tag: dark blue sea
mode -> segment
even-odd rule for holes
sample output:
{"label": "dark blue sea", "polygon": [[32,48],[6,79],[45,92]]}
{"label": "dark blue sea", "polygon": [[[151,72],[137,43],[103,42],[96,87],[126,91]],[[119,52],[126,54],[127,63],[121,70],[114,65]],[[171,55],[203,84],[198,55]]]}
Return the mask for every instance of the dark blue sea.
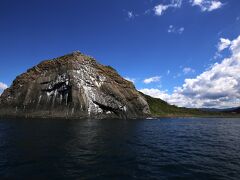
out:
{"label": "dark blue sea", "polygon": [[224,179],[229,180],[233,179],[240,180],[240,119],[210,118],[166,118],[155,120],[69,120],[37,119],[0,119],[0,179],[124,179],[197,179],[201,180],[210,179]]}

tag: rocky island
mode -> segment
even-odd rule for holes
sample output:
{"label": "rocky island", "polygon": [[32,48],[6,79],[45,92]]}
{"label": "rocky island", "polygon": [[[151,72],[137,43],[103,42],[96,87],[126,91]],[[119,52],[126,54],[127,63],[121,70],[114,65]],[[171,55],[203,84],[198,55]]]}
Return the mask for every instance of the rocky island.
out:
{"label": "rocky island", "polygon": [[127,81],[118,74],[117,71],[109,66],[105,66],[98,63],[94,58],[84,55],[78,51],[55,59],[44,61],[30,69],[26,72],[16,77],[11,86],[3,92],[0,98],[0,116],[26,117],[57,118],[93,118],[97,119],[110,118],[130,119],[135,118],[145,118],[151,115],[148,103],[145,99],[135,88],[132,82]]}
{"label": "rocky island", "polygon": [[224,117],[228,116],[233,117],[239,117],[239,108],[232,109],[225,111],[211,111],[207,110],[186,108],[168,104],[168,103],[160,99],[149,96],[137,91],[133,83],[120,76],[114,68],[102,65],[92,58],[77,51],[51,60],[46,60],[28,70],[24,73],[16,77],[11,86],[3,91],[0,97],[0,117],[46,118],[88,119],[105,119],[109,118],[128,119],[144,118],[173,117]]}

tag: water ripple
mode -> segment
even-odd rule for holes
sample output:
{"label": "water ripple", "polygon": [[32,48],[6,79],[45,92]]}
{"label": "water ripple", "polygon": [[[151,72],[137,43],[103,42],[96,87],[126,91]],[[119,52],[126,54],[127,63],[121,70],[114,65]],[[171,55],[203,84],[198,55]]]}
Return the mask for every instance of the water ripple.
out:
{"label": "water ripple", "polygon": [[0,120],[0,179],[4,178],[17,179],[86,179],[236,179],[240,179],[240,119],[227,119],[181,118],[175,119],[173,118],[155,120],[136,120],[132,121],[118,120],[106,120],[102,121],[90,120],[73,121],[65,120],[28,120],[24,119],[12,120],[4,119]]}

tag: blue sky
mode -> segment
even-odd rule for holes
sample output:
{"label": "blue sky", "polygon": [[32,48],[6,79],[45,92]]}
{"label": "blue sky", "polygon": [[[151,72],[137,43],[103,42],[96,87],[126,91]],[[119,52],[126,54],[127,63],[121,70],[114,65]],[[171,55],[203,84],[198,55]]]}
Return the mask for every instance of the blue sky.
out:
{"label": "blue sky", "polygon": [[[192,107],[217,107],[221,108],[240,105],[238,101],[233,103],[212,103],[211,98],[206,101],[199,103],[194,102],[180,103],[172,99],[176,89],[183,88],[187,78],[195,79],[204,72],[212,68],[214,63],[222,64],[224,57],[232,57],[233,51],[230,47],[232,42],[240,35],[240,1],[236,0],[123,0],[119,1],[109,0],[24,0],[0,0],[0,58],[1,62],[0,75],[0,87],[10,86],[16,76],[43,60],[53,58],[77,50],[94,57],[102,64],[113,66],[122,76],[134,80],[135,87],[155,97],[159,97],[173,104]],[[219,50],[219,46],[225,44],[226,48]],[[226,93],[225,98],[231,96]],[[221,38],[227,41],[221,42]]]}

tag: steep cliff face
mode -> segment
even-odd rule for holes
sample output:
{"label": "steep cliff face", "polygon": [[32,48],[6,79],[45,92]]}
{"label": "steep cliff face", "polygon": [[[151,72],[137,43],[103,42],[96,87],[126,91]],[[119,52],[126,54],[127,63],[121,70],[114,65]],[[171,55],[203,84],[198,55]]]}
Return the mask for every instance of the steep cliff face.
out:
{"label": "steep cliff face", "polygon": [[99,64],[92,58],[84,55],[79,52],[75,52],[55,59],[44,61],[16,78],[10,88],[6,89],[0,97],[0,116],[43,117],[83,118],[94,118],[98,119],[105,118],[138,118],[150,116],[149,106],[143,96],[137,91],[132,83],[122,78],[113,68]]}

